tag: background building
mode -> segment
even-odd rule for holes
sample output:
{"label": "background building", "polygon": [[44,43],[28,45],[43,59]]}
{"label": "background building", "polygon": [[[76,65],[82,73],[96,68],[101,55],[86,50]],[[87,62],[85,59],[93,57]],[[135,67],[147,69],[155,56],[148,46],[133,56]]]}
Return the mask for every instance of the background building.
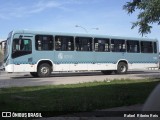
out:
{"label": "background building", "polygon": [[0,50],[3,54],[4,53],[5,45],[5,40],[1,40],[0,43]]}

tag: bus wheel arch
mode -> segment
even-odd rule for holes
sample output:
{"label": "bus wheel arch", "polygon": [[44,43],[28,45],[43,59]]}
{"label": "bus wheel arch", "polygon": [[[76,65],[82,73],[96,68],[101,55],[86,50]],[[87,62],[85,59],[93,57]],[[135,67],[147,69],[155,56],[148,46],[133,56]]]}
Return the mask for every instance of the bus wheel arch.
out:
{"label": "bus wheel arch", "polygon": [[128,70],[128,62],[125,60],[120,60],[117,64],[117,68],[116,73],[119,74],[125,74]]}
{"label": "bus wheel arch", "polygon": [[53,65],[51,61],[47,60],[43,60],[39,62],[37,66],[37,73],[39,77],[49,77],[53,69]]}

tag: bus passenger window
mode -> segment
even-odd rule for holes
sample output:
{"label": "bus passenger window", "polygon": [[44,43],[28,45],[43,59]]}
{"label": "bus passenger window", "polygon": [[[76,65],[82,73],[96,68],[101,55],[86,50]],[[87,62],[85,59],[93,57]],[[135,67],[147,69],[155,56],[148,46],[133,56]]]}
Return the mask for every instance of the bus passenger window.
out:
{"label": "bus passenger window", "polygon": [[74,38],[71,36],[55,36],[55,48],[56,46],[55,50],[60,51],[74,51]]}
{"label": "bus passenger window", "polygon": [[139,41],[129,40],[127,40],[127,52],[132,53],[139,53],[140,52],[139,45]]}
{"label": "bus passenger window", "polygon": [[53,36],[51,35],[36,35],[35,38],[35,46],[36,50],[40,51],[53,50],[54,47],[52,46],[54,46],[53,41]]}
{"label": "bus passenger window", "polygon": [[111,42],[111,46],[112,52],[126,52],[126,49],[125,40],[116,39],[112,39]]}
{"label": "bus passenger window", "polygon": [[94,39],[94,43],[95,51],[98,52],[109,52],[110,51],[109,46],[109,39],[100,38],[96,38]]}
{"label": "bus passenger window", "polygon": [[141,41],[141,52],[144,53],[153,53],[153,46],[152,42],[146,41]]}
{"label": "bus passenger window", "polygon": [[61,43],[60,38],[56,38],[55,45],[55,49],[57,50],[61,50]]}
{"label": "bus passenger window", "polygon": [[75,40],[76,46],[76,50],[79,51],[92,51],[92,38],[88,37],[76,37]]}

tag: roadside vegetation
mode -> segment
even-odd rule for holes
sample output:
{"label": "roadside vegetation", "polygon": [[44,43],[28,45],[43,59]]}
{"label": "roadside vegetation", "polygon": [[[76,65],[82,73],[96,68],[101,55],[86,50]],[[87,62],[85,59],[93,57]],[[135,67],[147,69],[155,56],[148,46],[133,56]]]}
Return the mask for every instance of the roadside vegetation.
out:
{"label": "roadside vegetation", "polygon": [[160,81],[160,79],[153,80],[149,79],[144,79],[146,80],[117,80],[100,82],[84,83],[72,85],[53,85],[33,87],[28,87],[6,88],[0,88],[0,111],[21,111],[19,112],[28,111],[45,111],[60,112],[61,114],[65,113],[80,112],[91,111],[99,109],[103,109],[122,106],[127,106],[137,104],[143,104],[151,92]]}

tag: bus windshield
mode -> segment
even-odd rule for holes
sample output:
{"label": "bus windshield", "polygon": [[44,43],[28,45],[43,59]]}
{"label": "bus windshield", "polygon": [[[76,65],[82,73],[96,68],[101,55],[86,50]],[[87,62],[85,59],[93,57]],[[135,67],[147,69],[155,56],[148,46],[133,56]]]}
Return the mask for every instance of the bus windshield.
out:
{"label": "bus windshield", "polygon": [[10,38],[8,38],[5,43],[4,48],[4,63],[5,63],[8,57],[9,53],[9,46]]}
{"label": "bus windshield", "polygon": [[9,34],[7,39],[5,43],[4,50],[4,64],[8,58],[10,49],[11,39],[13,31],[12,30]]}

